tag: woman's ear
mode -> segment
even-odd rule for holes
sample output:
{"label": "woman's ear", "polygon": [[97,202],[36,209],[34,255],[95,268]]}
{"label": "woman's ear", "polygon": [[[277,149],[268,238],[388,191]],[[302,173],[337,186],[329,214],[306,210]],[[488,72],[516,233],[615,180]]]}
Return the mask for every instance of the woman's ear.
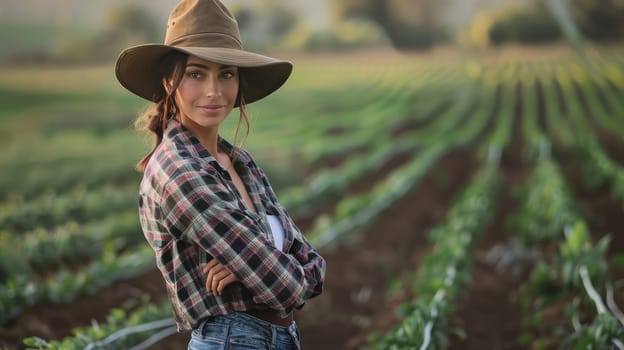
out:
{"label": "woman's ear", "polygon": [[170,95],[172,91],[171,92],[173,85],[170,79],[164,78],[162,79],[162,83],[167,95]]}

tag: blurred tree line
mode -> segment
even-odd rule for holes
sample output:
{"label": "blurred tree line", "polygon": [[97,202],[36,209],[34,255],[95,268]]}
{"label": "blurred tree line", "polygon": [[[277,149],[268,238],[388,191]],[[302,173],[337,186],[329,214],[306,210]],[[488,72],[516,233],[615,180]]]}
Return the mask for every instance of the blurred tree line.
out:
{"label": "blurred tree line", "polygon": [[277,1],[263,0],[254,5],[233,7],[233,12],[237,19],[246,48],[255,50],[280,49],[300,51],[334,50],[340,50],[379,45],[387,45],[387,41],[383,34],[382,30],[364,18],[349,18],[342,16],[328,28],[319,28],[313,27],[301,19],[301,14],[290,8],[285,7]]}
{"label": "blurred tree line", "polygon": [[369,19],[381,27],[395,47],[400,49],[427,48],[436,44],[449,41],[451,36],[447,29],[442,26],[440,19],[445,7],[449,5],[449,1],[438,0],[339,0],[332,2],[332,15],[336,21],[356,17]]}
{"label": "blurred tree line", "polygon": [[483,12],[477,15],[466,30],[459,37],[459,41],[469,46],[484,47],[512,42],[523,43],[544,43],[565,40],[575,46],[580,45],[582,41],[589,41],[602,43],[615,42],[621,42],[624,38],[624,1],[618,0],[533,0],[526,6],[508,6],[499,8],[493,11]]}
{"label": "blurred tree line", "polygon": [[[502,44],[508,42],[531,43],[540,43],[556,41],[566,38],[566,31],[575,30],[577,35],[596,42],[611,42],[624,40],[624,0],[533,0],[522,6],[515,4],[500,6],[492,10],[483,12],[475,16],[465,31],[461,28],[459,33],[454,33],[451,28],[442,21],[446,11],[455,2],[447,0],[338,0],[332,2],[334,14],[338,18],[346,18],[356,16],[369,18],[379,25],[387,34],[395,47],[408,49],[419,48],[427,48],[437,44],[451,42],[458,40],[481,47]],[[566,29],[566,24],[571,24],[574,29]]]}
{"label": "blurred tree line", "polygon": [[[509,42],[530,43],[541,43],[565,40],[579,40],[566,36],[566,19],[574,28],[576,36],[599,42],[621,41],[624,37],[624,0],[528,0],[524,6],[503,5],[473,17],[467,28],[454,28],[445,20],[451,7],[464,0],[334,0],[330,2],[332,25],[327,29],[308,28],[298,13],[276,1],[263,0],[251,5],[234,7],[233,11],[238,20],[246,48],[259,50],[279,48],[295,50],[334,50],[385,45],[391,45],[400,49],[424,49],[440,44],[475,41],[480,46],[498,45]],[[160,25],[143,9],[130,5],[113,10],[108,18],[106,27],[100,35],[87,44],[95,46],[89,52],[99,52],[103,58],[134,42],[160,42],[164,33],[160,33]],[[465,37],[476,32],[476,37]]]}
{"label": "blurred tree line", "polygon": [[152,14],[136,4],[128,3],[119,7],[114,8],[107,14],[103,28],[92,36],[84,36],[79,33],[61,38],[57,50],[53,54],[53,58],[64,63],[73,63],[107,61],[114,59],[123,48],[133,45],[148,42],[152,43],[161,42],[164,34],[162,23]]}
{"label": "blurred tree line", "polygon": [[[624,0],[527,0],[523,6],[499,6],[479,12],[465,26],[455,27],[448,24],[448,10],[463,0],[334,0],[330,2],[331,24],[329,28],[313,28],[300,18],[300,13],[273,0],[262,0],[250,5],[233,7],[233,11],[238,20],[246,48],[255,50],[282,49],[303,51],[347,49],[378,46],[393,46],[400,49],[426,49],[435,45],[457,43],[472,47],[489,47],[509,42],[530,43],[541,43],[565,40],[588,40],[600,42],[622,41],[624,37]],[[144,8],[129,2],[124,5],[113,9],[108,13],[101,29],[94,33],[75,33],[63,36],[54,50],[43,56],[37,55],[38,63],[77,63],[110,62],[125,47],[148,42],[160,43],[165,35],[162,20]]]}

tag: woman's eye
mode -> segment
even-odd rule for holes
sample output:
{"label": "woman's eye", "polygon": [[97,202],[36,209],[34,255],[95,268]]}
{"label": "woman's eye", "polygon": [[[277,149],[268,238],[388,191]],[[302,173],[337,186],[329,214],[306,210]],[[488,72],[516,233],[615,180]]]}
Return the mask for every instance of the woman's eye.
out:
{"label": "woman's eye", "polygon": [[235,74],[234,73],[230,71],[227,71],[222,73],[223,78],[227,79],[231,79],[235,77]]}
{"label": "woman's eye", "polygon": [[200,79],[202,76],[203,75],[199,72],[191,72],[188,74],[190,78],[195,79]]}

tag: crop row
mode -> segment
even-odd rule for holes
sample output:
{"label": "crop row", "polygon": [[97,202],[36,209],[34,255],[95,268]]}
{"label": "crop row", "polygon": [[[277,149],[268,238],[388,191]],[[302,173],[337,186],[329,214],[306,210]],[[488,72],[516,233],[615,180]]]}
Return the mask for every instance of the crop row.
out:
{"label": "crop row", "polygon": [[[412,349],[418,346],[422,349],[445,349],[450,341],[446,322],[452,310],[452,303],[459,292],[463,290],[470,265],[470,247],[489,221],[494,210],[495,199],[500,187],[500,177],[498,166],[502,153],[509,145],[514,115],[512,102],[514,90],[498,86],[497,95],[501,96],[497,103],[489,99],[491,113],[498,116],[494,127],[480,145],[488,152],[483,155],[487,160],[483,168],[473,176],[473,180],[456,199],[448,212],[444,221],[429,232],[433,252],[424,258],[412,285],[412,293],[416,298],[403,304],[400,311],[403,319],[392,331],[371,341],[367,348],[374,349]],[[481,108],[475,109],[485,121],[485,110]]]}
{"label": "crop row", "polygon": [[[567,338],[562,340],[551,332],[544,341],[576,348],[606,348],[613,345],[621,348],[624,322],[621,313],[607,311],[594,290],[591,281],[601,280],[592,275],[592,271],[601,271],[604,278],[608,264],[604,257],[608,241],[604,239],[594,247],[589,241],[585,226],[581,220],[573,227],[567,226],[567,236],[560,249],[561,257],[552,259],[559,265],[548,267],[548,271],[544,272],[546,264],[539,264],[532,277],[532,285],[526,288],[535,292],[531,297],[539,302],[526,314],[538,315],[532,317],[532,323],[540,325],[541,316],[548,306],[540,302],[553,288],[553,275],[565,278],[563,284],[582,284],[586,290],[575,289],[570,292],[573,297],[585,292],[596,305],[598,316],[591,324],[583,324],[579,321],[589,316],[581,314],[577,304],[573,318],[574,330],[567,333]],[[457,269],[453,265],[445,269],[445,264],[429,266],[431,260],[427,259],[415,283],[420,287],[413,292],[420,297],[413,302],[403,306],[402,313],[407,316],[395,330],[373,343],[370,348],[387,349],[410,349],[418,346],[422,349],[445,349],[448,345],[448,334],[445,329],[445,321],[451,308],[449,302],[462,285],[462,278],[457,277]],[[529,245],[561,235],[564,225],[580,219],[571,206],[571,201],[553,163],[548,160],[549,144],[536,127],[535,118],[523,122],[523,128],[534,148],[539,151],[540,160],[521,209],[515,218],[516,225],[522,229],[525,244]],[[443,237],[448,237],[450,242],[467,242],[458,251],[465,260],[471,240],[461,239],[445,231]],[[475,231],[456,225],[449,225],[471,238]],[[532,98],[525,102],[530,109],[536,107]],[[442,261],[446,263],[451,255],[446,252]],[[533,342],[531,346],[543,346],[548,343]],[[462,218],[475,216],[468,212],[464,212]],[[428,291],[429,286],[438,287]],[[531,341],[529,336],[522,341]],[[430,276],[426,271],[434,271]],[[620,310],[614,305],[613,310]],[[613,299],[611,290],[611,305]]]}
{"label": "crop row", "polygon": [[5,282],[0,289],[0,323],[6,323],[38,303],[46,302],[51,303],[71,302],[79,296],[92,294],[116,281],[124,280],[138,275],[154,267],[153,251],[147,245],[140,248],[120,254],[112,248],[106,249],[101,257],[95,259],[86,267],[78,271],[63,269],[55,273],[53,278],[48,278],[41,282],[34,281],[25,276],[18,276]]}
{"label": "crop row", "polygon": [[137,185],[121,187],[107,185],[89,190],[83,187],[75,189],[62,195],[57,195],[48,193],[30,200],[16,199],[5,201],[0,210],[0,227],[19,236],[24,232],[39,228],[49,229],[68,222],[84,223],[104,217],[114,213],[136,208],[137,204],[136,195],[134,191]]}
{"label": "crop row", "polygon": [[394,329],[382,337],[372,341],[367,348],[374,349],[414,349],[418,346],[422,349],[445,349],[449,342],[446,321],[452,309],[451,305],[456,296],[462,292],[470,264],[470,247],[490,219],[494,209],[494,201],[497,193],[499,179],[498,170],[495,162],[486,166],[474,176],[472,181],[454,202],[443,223],[430,230],[430,238],[433,251],[424,259],[413,284],[412,293],[417,296],[414,300],[404,303],[400,309],[404,319]]}
{"label": "crop row", "polygon": [[[621,166],[616,165],[604,152],[593,134],[588,117],[593,117],[596,121],[613,128],[617,117],[603,108],[608,101],[602,100],[599,104],[593,85],[583,78],[585,73],[573,64],[569,70],[559,69],[557,81],[550,85],[541,80],[536,80],[540,87],[534,95],[526,90],[524,96],[527,112],[524,116],[527,123],[523,131],[529,145],[539,145],[537,162],[519,211],[514,216],[513,223],[520,231],[522,240],[527,247],[541,246],[549,252],[553,251],[552,243],[559,241],[558,254],[547,253],[548,259],[538,261],[528,282],[524,288],[524,302],[526,315],[532,315],[525,321],[529,329],[521,339],[525,346],[537,347],[562,346],[567,348],[600,349],[615,346],[622,348],[621,340],[624,334],[624,318],[607,312],[593,286],[592,281],[601,283],[603,292],[608,280],[608,263],[605,256],[609,240],[604,238],[594,245],[590,238],[586,224],[580,216],[558,167],[550,157],[550,143],[536,127],[534,115],[542,114],[553,125],[559,125],[556,129],[562,143],[580,153],[581,168],[590,170],[585,173],[594,175],[587,177],[594,185],[610,180],[613,184],[612,191],[618,197],[618,179],[621,174]],[[564,300],[573,300],[565,313],[571,318],[569,324],[547,318]],[[547,104],[548,98],[540,95],[546,95],[553,90],[557,101],[554,109],[537,105],[536,100],[542,98],[541,105]],[[593,318],[588,306],[592,301],[597,304],[598,316]],[[545,332],[544,324],[558,324]],[[552,123],[556,117],[560,121]]]}
{"label": "crop row", "polygon": [[135,164],[139,156],[136,145],[136,134],[123,131],[112,137],[94,137],[88,133],[80,134],[73,134],[47,139],[30,140],[27,145],[17,145],[5,150],[5,154],[0,157],[0,165],[3,169],[3,175],[0,179],[0,200],[4,201],[10,199],[28,201],[46,194],[59,195],[69,191],[79,192],[82,187],[89,190],[107,185],[122,185],[137,181],[138,173],[133,170]]}
{"label": "crop row", "polygon": [[62,266],[75,267],[95,259],[101,256],[105,246],[109,246],[120,252],[143,240],[140,231],[137,214],[133,211],[127,211],[85,224],[79,224],[71,222],[55,227],[52,231],[41,228],[22,235],[15,235],[8,233],[1,233],[0,236],[6,244],[1,247],[0,269],[3,280],[18,276],[34,278],[38,276],[49,275]]}
{"label": "crop row", "polygon": [[[621,339],[624,334],[624,323],[618,327],[618,318],[607,312],[600,312],[600,316],[594,320],[586,306],[592,301],[585,287],[593,281],[604,287],[609,284],[607,255],[608,239],[604,236],[598,243],[593,244],[584,220],[579,214],[563,178],[556,164],[546,156],[538,162],[530,180],[520,209],[514,218],[514,222],[526,247],[530,248],[539,247],[547,253],[537,263],[524,289],[525,314],[530,316],[526,321],[529,329],[523,339],[526,344],[547,346],[562,345],[571,348],[601,349],[610,347],[613,340]],[[562,323],[557,319],[552,329],[543,330],[545,324],[553,325],[552,310],[562,303],[570,301],[570,307],[567,312],[571,314],[569,321]],[[543,328],[536,332],[536,327]],[[556,249],[552,248],[554,242]]]}
{"label": "crop row", "polygon": [[[487,106],[492,104],[491,95],[484,95],[489,98],[472,100],[463,105],[465,107],[470,103],[476,107],[466,110],[458,109],[455,114],[448,114],[446,119],[455,120],[455,124],[447,124],[438,129],[434,129],[431,135],[438,136],[424,141],[419,138],[414,139],[423,143],[423,149],[404,165],[390,173],[365,194],[347,196],[337,203],[333,215],[320,216],[317,220],[316,225],[309,234],[314,244],[320,248],[333,245],[334,241],[358,232],[364,227],[369,225],[386,209],[416,187],[421,177],[426,174],[440,157],[452,149],[460,147],[472,141],[486,126],[488,114],[482,112],[481,106]],[[457,128],[456,124],[462,117],[468,120],[468,125],[462,128]],[[473,115],[476,111],[480,115]],[[407,137],[414,137],[409,133]],[[477,98],[474,94],[471,98]]]}
{"label": "crop row", "polygon": [[[306,185],[293,187],[285,190],[283,198],[284,204],[291,211],[296,213],[307,208],[313,207],[323,199],[330,198],[340,198],[346,190],[347,186],[374,172],[384,171],[380,167],[385,164],[388,160],[403,154],[413,153],[419,150],[440,142],[440,137],[454,130],[462,117],[467,118],[465,108],[452,108],[442,115],[436,116],[436,120],[421,128],[408,132],[396,137],[393,142],[373,142],[378,136],[372,134],[370,142],[366,142],[369,148],[365,154],[358,154],[343,162],[340,166],[329,169],[321,169],[310,179]],[[466,142],[479,130],[473,130],[483,127],[482,120],[473,120],[472,128],[459,133],[454,133],[458,138],[454,143]],[[469,103],[474,103],[475,95],[463,94],[459,97],[463,107]],[[411,120],[406,116],[404,120]]]}
{"label": "crop row", "polygon": [[106,323],[98,323],[84,327],[78,327],[73,330],[73,336],[58,340],[47,341],[38,337],[30,337],[23,340],[27,349],[72,350],[119,349],[144,349],[177,331],[173,320],[170,316],[171,312],[168,304],[164,303],[159,306],[148,303],[147,300],[142,300],[139,306],[133,305],[134,311],[130,312],[125,308],[117,308],[112,310],[106,319]]}

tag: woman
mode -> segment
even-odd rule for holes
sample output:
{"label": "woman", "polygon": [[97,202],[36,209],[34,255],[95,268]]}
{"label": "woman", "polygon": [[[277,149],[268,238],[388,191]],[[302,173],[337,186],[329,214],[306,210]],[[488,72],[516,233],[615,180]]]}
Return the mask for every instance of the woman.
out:
{"label": "woman", "polygon": [[302,307],[306,300],[321,294],[325,271],[325,261],[306,240],[279,202],[265,174],[247,151],[228,142],[219,135],[219,128],[233,108],[239,107],[240,115],[238,127],[247,122],[246,105],[272,93],[284,84],[293,69],[290,63],[243,50],[236,21],[224,5],[216,0],[181,1],[170,15],[164,44],[149,44],[128,48],[121,53],[116,63],[116,75],[121,84],[131,92],[154,102],[153,108],[138,119],[155,135],[155,148],[137,165],[144,173],[140,188],[139,204],[140,220],[145,237],[156,253],[157,265],[163,275],[179,331],[193,330],[188,349],[300,349],[299,333],[292,312]]}

